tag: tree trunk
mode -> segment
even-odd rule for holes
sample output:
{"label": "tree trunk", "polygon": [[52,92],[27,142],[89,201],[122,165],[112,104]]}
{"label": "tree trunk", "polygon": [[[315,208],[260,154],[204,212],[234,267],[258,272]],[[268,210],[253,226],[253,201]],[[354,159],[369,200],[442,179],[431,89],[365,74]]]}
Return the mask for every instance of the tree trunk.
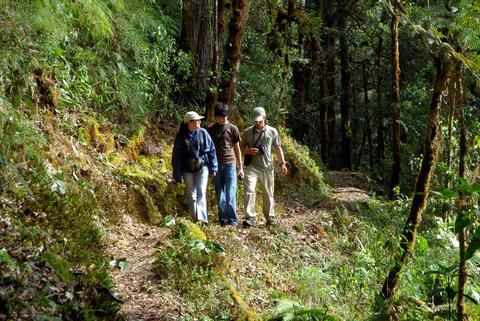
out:
{"label": "tree trunk", "polygon": [[446,140],[446,148],[445,152],[446,156],[446,160],[447,172],[445,176],[445,182],[444,184],[446,188],[450,188],[450,178],[452,151],[452,142],[453,130],[455,114],[455,109],[453,103],[450,107],[449,119],[448,128],[448,132]]}
{"label": "tree trunk", "polygon": [[336,21],[335,6],[335,1],[322,0],[323,19],[327,30],[323,39],[325,52],[326,70],[326,75],[328,86],[328,90],[329,96],[326,100],[327,108],[327,124],[328,130],[327,153],[329,157],[328,163],[324,164],[330,168],[335,167],[334,164],[333,153],[335,149],[336,133],[336,113],[335,109],[336,85],[336,73],[335,69],[336,63],[336,33],[334,29]]}
{"label": "tree trunk", "polygon": [[214,0],[213,7],[213,12],[214,16],[213,21],[214,33],[214,37],[212,57],[212,76],[210,80],[210,86],[211,88],[207,91],[207,95],[205,104],[206,108],[205,115],[206,113],[207,122],[213,121],[214,117],[214,105],[215,107],[217,97],[216,92],[219,82],[218,83],[219,69],[219,60],[220,56],[219,45],[219,5],[218,0]]}
{"label": "tree trunk", "polygon": [[184,0],[182,10],[182,23],[180,39],[180,48],[192,54],[194,58],[193,60],[194,68],[193,67],[194,77],[202,90],[206,90],[208,87],[208,66],[209,52],[208,47],[209,43],[208,28],[208,0],[198,0],[194,1],[190,0]]}
{"label": "tree trunk", "polygon": [[[308,139],[310,130],[309,117],[305,117],[308,113],[307,109],[308,91],[308,84],[312,76],[311,67],[310,63],[305,63],[302,59],[300,59],[292,63],[292,73],[293,91],[292,100],[293,110],[289,115],[289,123],[292,127],[294,137],[304,144],[308,144]],[[300,7],[297,11],[295,7],[295,1],[289,0],[288,3],[288,26],[285,32],[286,41],[290,36],[291,22],[295,20],[295,14],[299,17],[297,48],[299,53],[299,57],[304,59],[307,49],[310,53],[310,48],[307,48],[305,39],[304,30],[303,12],[304,8]],[[286,44],[286,53],[288,50],[289,40]]]}
{"label": "tree trunk", "polygon": [[[466,320],[464,313],[465,308],[464,305],[464,297],[465,287],[467,280],[467,269],[465,257],[466,245],[466,230],[462,227],[459,231],[459,263],[458,288],[457,303],[457,321],[462,321]],[[459,76],[456,83],[456,90],[454,94],[456,103],[458,104],[459,110],[460,136],[459,165],[459,177],[464,179],[465,175],[466,165],[465,158],[467,153],[466,130],[465,117],[463,101],[463,91],[462,80]],[[460,197],[457,206],[456,206],[460,213],[462,205],[465,199],[465,195],[460,195]]]}
{"label": "tree trunk", "polygon": [[232,0],[232,5],[233,15],[229,23],[229,37],[224,51],[225,53],[225,57],[223,71],[225,75],[222,79],[219,89],[219,100],[231,106],[233,105],[235,91],[238,79],[238,75],[240,66],[240,61],[242,54],[242,49],[246,24],[249,10],[250,0]]}
{"label": "tree trunk", "polygon": [[385,280],[381,291],[381,295],[385,300],[386,304],[382,312],[383,319],[388,321],[392,301],[400,282],[401,274],[402,270],[406,263],[407,259],[411,253],[415,244],[416,232],[426,206],[429,191],[431,176],[436,164],[439,147],[439,140],[441,133],[440,114],[444,91],[452,68],[452,62],[448,61],[438,72],[435,81],[430,109],[428,117],[427,130],[424,143],[422,164],[418,175],[413,198],[409,214],[400,239],[400,247],[396,255],[394,264]]}
{"label": "tree trunk", "polygon": [[341,84],[342,90],[340,106],[341,112],[341,120],[342,126],[341,130],[342,136],[342,168],[352,169],[352,152],[351,150],[352,134],[350,115],[350,102],[351,98],[350,95],[351,77],[349,68],[347,35],[346,24],[346,0],[339,0],[338,28],[339,32],[340,42],[341,77]]}
{"label": "tree trunk", "polygon": [[369,156],[369,167],[371,171],[373,168],[373,154],[371,136],[370,113],[369,109],[368,86],[368,79],[367,70],[366,66],[368,61],[365,59],[362,63],[362,70],[363,90],[364,96],[365,118],[365,127],[360,150],[355,166],[356,171],[361,163],[361,162],[365,145],[365,141],[368,140]]}
{"label": "tree trunk", "polygon": [[383,166],[385,159],[385,137],[384,114],[382,105],[382,91],[381,60],[381,56],[383,44],[383,39],[381,35],[379,35],[378,40],[376,59],[377,84],[376,88],[377,96],[377,108],[379,112],[379,121],[377,131],[377,163]]}
{"label": "tree trunk", "polygon": [[322,62],[320,65],[320,76],[321,96],[322,98],[320,102],[320,131],[321,153],[321,157],[324,164],[326,167],[330,163],[329,144],[330,146],[329,132],[328,111],[328,107],[330,98],[327,73],[326,59],[325,55],[327,55],[323,49],[322,43],[319,48]]}
{"label": "tree trunk", "polygon": [[210,87],[207,91],[206,104],[205,102],[206,110],[207,122],[213,121],[214,117],[214,108],[216,104],[218,96],[218,90],[220,74],[220,62],[221,58],[220,45],[220,37],[224,30],[224,20],[225,4],[225,0],[214,0],[213,6],[214,19],[213,23],[214,29],[214,38],[212,58],[212,75],[210,79]]}
{"label": "tree trunk", "polygon": [[391,196],[393,196],[393,189],[400,185],[401,162],[400,153],[400,111],[401,113],[400,104],[400,65],[399,42],[399,37],[398,28],[400,17],[397,13],[393,13],[391,23],[392,59],[392,89],[393,103],[392,126],[393,130],[392,135],[392,155],[394,164],[393,164],[391,176]]}

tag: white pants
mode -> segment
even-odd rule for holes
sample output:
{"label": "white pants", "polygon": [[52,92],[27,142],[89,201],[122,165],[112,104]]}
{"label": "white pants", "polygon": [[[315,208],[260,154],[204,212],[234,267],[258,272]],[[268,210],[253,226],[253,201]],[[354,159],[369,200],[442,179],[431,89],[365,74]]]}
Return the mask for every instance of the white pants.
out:
{"label": "white pants", "polygon": [[263,203],[262,210],[263,214],[268,221],[275,218],[274,209],[274,169],[266,171],[259,171],[253,168],[253,166],[247,166],[244,171],[245,176],[244,185],[245,195],[244,200],[244,204],[246,215],[246,219],[255,219],[256,217],[255,209],[256,189],[257,180],[260,185]]}
{"label": "white pants", "polygon": [[206,193],[209,173],[207,166],[203,166],[198,172],[193,173],[185,172],[183,175],[185,183],[187,197],[189,208],[192,218],[196,222],[208,222],[206,197]]}

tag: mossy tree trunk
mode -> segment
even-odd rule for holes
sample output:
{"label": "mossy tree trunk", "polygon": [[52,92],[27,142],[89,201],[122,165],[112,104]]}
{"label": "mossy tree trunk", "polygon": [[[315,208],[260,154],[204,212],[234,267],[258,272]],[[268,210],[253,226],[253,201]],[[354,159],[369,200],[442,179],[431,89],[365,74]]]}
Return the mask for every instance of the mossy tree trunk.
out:
{"label": "mossy tree trunk", "polygon": [[210,86],[207,90],[206,102],[205,103],[206,109],[205,113],[207,118],[207,122],[213,121],[214,117],[214,108],[216,104],[218,96],[218,91],[220,72],[221,49],[220,43],[220,39],[222,34],[224,30],[225,19],[224,15],[226,7],[225,0],[213,0],[213,12],[214,16],[213,20],[214,32],[214,37],[212,59],[212,66],[211,64],[212,75],[210,79]]}
{"label": "mossy tree trunk", "polygon": [[439,149],[439,141],[441,133],[440,115],[441,111],[441,107],[447,82],[450,76],[453,62],[449,61],[437,70],[437,75],[435,80],[427,124],[427,131],[424,142],[422,164],[418,175],[413,198],[408,217],[402,232],[400,239],[400,246],[395,256],[394,264],[385,280],[381,291],[381,295],[384,299],[386,303],[381,312],[384,320],[389,320],[392,300],[395,295],[400,282],[402,271],[413,249],[415,242],[417,229],[425,209],[428,197],[431,177],[437,161],[437,157]]}
{"label": "mossy tree trunk", "polygon": [[393,101],[392,124],[392,152],[393,164],[391,176],[391,194],[393,197],[393,189],[400,185],[401,162],[400,151],[400,117],[401,113],[400,98],[400,63],[399,40],[399,35],[398,28],[400,20],[400,15],[396,12],[398,4],[394,4],[394,12],[392,13],[391,24],[391,43],[392,65],[392,93]]}
{"label": "mossy tree trunk", "polygon": [[[467,269],[465,257],[466,247],[466,231],[464,227],[460,227],[458,232],[459,246],[459,266],[458,283],[457,306],[457,321],[462,321],[466,320],[464,310],[465,312],[464,299],[465,287],[467,280]],[[459,157],[459,178],[465,178],[466,162],[465,160],[467,152],[466,132],[465,115],[463,101],[463,89],[461,77],[457,77],[457,81],[455,83],[455,91],[454,95],[455,99],[455,103],[458,107],[459,113],[460,137],[459,142],[460,142]],[[465,199],[465,196],[461,194],[456,207],[459,209],[459,216],[462,205]]]}
{"label": "mossy tree trunk", "polygon": [[349,56],[346,24],[347,4],[347,0],[338,0],[338,28],[340,43],[341,78],[341,86],[342,90],[340,103],[341,119],[342,146],[341,153],[342,164],[341,167],[351,169],[352,167],[352,132],[350,115],[351,103],[350,91],[351,89],[351,76],[348,55]]}
{"label": "mossy tree trunk", "polygon": [[234,96],[237,83],[241,57],[242,57],[242,49],[246,24],[249,10],[250,0],[232,0],[232,6],[233,14],[229,24],[229,37],[224,51],[225,55],[223,70],[224,75],[221,80],[218,99],[222,102],[226,103],[230,106],[232,106],[234,101]]}

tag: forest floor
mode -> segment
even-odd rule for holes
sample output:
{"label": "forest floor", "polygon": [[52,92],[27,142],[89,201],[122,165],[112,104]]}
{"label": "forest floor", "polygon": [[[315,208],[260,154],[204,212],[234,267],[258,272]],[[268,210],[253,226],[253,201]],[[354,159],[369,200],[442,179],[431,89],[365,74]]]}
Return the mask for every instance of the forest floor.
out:
{"label": "forest floor", "polygon": [[[152,270],[152,264],[156,259],[155,248],[159,241],[170,233],[170,229],[142,223],[126,215],[116,226],[110,228],[108,232],[109,245],[108,252],[111,258],[127,260],[128,268],[122,272],[117,268],[110,269],[116,292],[124,301],[122,312],[127,320],[176,320],[185,316],[186,299],[177,291],[166,291],[157,280]],[[332,213],[337,206],[343,205],[348,206],[369,199],[370,179],[359,173],[331,171],[326,173],[326,180],[330,187],[330,198],[312,207],[307,207],[295,201],[284,201],[278,195],[276,200],[279,219],[279,229],[289,238],[285,244],[305,244],[328,255],[329,247],[328,237],[322,224],[332,224],[333,217]],[[235,242],[247,250],[251,257],[241,258],[235,273],[240,275],[239,279],[265,277],[266,271],[256,271],[255,264],[261,264],[262,248],[257,243],[269,244],[277,237],[277,233],[273,233],[262,224],[255,228],[246,229],[242,228],[225,230],[213,221],[205,230],[207,236],[219,242]],[[260,314],[268,310],[270,290],[263,294],[259,292],[254,296],[245,300],[252,309]],[[274,289],[288,291],[288,282],[277,277],[267,285]],[[273,275],[284,267],[274,267],[269,271]],[[239,210],[240,219],[244,214]],[[297,251],[294,247],[290,251]]]}

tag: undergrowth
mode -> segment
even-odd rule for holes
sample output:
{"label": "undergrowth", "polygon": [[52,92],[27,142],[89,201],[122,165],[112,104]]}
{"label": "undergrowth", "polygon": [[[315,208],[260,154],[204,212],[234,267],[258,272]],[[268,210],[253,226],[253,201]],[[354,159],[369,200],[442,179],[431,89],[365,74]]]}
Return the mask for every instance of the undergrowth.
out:
{"label": "undergrowth", "polygon": [[90,192],[80,185],[74,184],[63,173],[56,171],[45,161],[48,149],[47,140],[23,114],[2,105],[0,111],[0,158],[2,165],[0,173],[0,222],[1,274],[0,278],[2,307],[0,314],[8,319],[30,318],[49,319],[95,319],[113,320],[121,318],[117,313],[119,307],[117,299],[110,292],[111,286],[106,269],[106,261],[100,254],[103,249],[100,232],[95,224],[96,216],[101,215],[102,211],[91,199]]}

